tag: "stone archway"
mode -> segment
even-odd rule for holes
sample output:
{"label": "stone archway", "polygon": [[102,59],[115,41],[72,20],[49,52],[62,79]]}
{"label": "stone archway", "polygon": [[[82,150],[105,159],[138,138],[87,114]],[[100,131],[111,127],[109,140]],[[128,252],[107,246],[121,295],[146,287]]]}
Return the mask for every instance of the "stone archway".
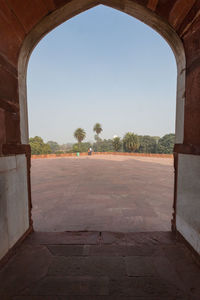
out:
{"label": "stone archway", "polygon": [[123,1],[125,3],[121,6],[122,1],[115,0],[109,1],[93,1],[85,0],[83,1],[76,1],[75,0],[73,6],[71,2],[52,14],[47,16],[38,24],[33,29],[26,37],[24,41],[19,55],[18,68],[19,76],[18,80],[19,84],[20,118],[21,138],[23,144],[28,144],[28,123],[27,110],[26,87],[26,75],[29,58],[34,48],[44,35],[63,22],[84,11],[100,4],[103,4],[128,14],[138,19],[151,27],[159,33],[169,44],[175,56],[177,64],[177,105],[176,128],[176,143],[183,143],[184,125],[184,110],[185,88],[185,72],[186,64],[184,48],[181,40],[174,29],[157,15],[140,5],[131,1]]}
{"label": "stone archway", "polygon": [[[0,24],[0,29],[2,33],[2,48],[0,52],[1,66],[0,75],[3,79],[3,84],[0,84],[0,94],[1,98],[0,121],[2,125],[1,134],[1,150],[2,192],[2,215],[0,221],[2,238],[5,242],[1,245],[0,258],[4,256],[13,246],[16,242],[32,230],[31,213],[30,168],[30,148],[28,144],[28,125],[26,95],[26,73],[28,61],[32,50],[43,36],[58,25],[81,12],[100,4],[104,4],[124,12],[144,22],[160,33],[167,41],[171,47],[176,58],[178,71],[177,88],[176,142],[175,149],[175,184],[173,229],[181,233],[197,252],[200,253],[200,237],[199,233],[200,223],[198,217],[200,209],[199,197],[200,153],[200,107],[198,100],[200,89],[198,82],[200,67],[199,33],[200,29],[199,5],[195,1],[179,0],[174,1],[144,0],[103,0],[99,1],[89,0],[82,0],[60,1],[56,0],[39,2],[35,0],[34,4],[28,0],[25,4],[29,6],[30,17],[24,7],[25,1],[20,6],[14,2],[8,1],[9,5],[3,4],[1,9],[7,17],[7,22]],[[17,34],[13,36],[13,29]]]}

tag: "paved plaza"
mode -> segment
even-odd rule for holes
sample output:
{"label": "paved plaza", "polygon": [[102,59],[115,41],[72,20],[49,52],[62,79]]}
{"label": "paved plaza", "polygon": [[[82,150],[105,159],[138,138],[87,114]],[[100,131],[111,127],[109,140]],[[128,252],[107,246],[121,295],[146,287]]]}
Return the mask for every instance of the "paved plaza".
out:
{"label": "paved plaza", "polygon": [[82,230],[89,231],[115,231],[120,232],[165,231],[170,230],[172,214],[173,194],[173,163],[172,159],[162,158],[139,157],[104,155],[94,155],[90,157],[73,157],[49,159],[42,159],[32,160],[32,196],[33,208],[32,213],[34,228],[37,231],[78,231]]}

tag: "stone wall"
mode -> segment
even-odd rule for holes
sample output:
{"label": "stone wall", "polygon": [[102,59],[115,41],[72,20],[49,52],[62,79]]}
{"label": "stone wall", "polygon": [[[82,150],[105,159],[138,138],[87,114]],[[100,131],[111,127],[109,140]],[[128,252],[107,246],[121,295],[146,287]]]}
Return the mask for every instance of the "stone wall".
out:
{"label": "stone wall", "polygon": [[[164,158],[173,158],[173,155],[171,154],[160,154],[142,153],[134,153],[116,152],[93,152],[92,155],[114,155],[131,156],[138,156],[147,157]],[[32,155],[31,158],[32,159],[51,158],[66,157],[75,157],[78,155],[75,153],[65,153],[63,154],[50,154],[36,155]],[[88,156],[88,153],[86,152],[78,154],[81,156]]]}
{"label": "stone wall", "polygon": [[28,199],[27,176],[26,168],[23,167],[26,165],[26,159],[25,155],[18,155],[16,156],[0,157],[0,192],[1,190],[0,200],[0,257],[3,257],[8,251],[21,237],[29,228],[29,216]]}

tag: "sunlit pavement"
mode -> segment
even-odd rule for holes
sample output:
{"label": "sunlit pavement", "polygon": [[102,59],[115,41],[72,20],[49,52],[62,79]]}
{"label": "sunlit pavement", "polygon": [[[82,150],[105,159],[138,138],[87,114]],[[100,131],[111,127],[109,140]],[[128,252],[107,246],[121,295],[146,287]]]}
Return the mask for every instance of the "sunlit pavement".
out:
{"label": "sunlit pavement", "polygon": [[160,158],[148,158],[143,157],[139,158],[105,155],[107,156],[101,156],[46,159],[42,159],[32,160],[32,195],[33,209],[32,213],[35,231],[64,231],[68,230],[73,231],[80,230],[129,232],[146,231],[161,231],[170,230],[171,225],[173,198],[173,163],[172,159]]}

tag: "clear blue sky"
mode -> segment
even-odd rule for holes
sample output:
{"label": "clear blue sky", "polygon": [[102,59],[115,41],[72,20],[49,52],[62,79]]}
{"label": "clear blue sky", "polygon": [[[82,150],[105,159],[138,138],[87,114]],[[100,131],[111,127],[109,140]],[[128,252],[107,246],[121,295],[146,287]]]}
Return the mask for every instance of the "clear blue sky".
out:
{"label": "clear blue sky", "polygon": [[28,103],[30,136],[40,135],[45,141],[52,140],[62,143],[74,142],[73,132],[79,127],[85,128],[87,135],[86,140],[92,141],[94,136],[93,127],[96,122],[100,122],[103,127],[102,138],[112,138],[114,134],[122,137],[128,130],[137,134],[160,136],[175,131],[176,76],[177,70],[174,56],[171,49],[162,37],[149,27],[137,20],[123,13],[104,6],[98,6],[71,19],[58,27],[47,35],[38,45],[31,56],[28,68]]}

